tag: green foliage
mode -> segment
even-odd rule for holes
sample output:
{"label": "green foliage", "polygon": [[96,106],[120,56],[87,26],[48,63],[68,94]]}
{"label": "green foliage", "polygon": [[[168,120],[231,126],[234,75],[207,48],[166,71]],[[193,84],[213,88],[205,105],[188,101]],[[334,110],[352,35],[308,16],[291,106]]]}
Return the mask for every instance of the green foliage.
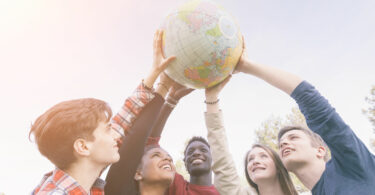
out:
{"label": "green foliage", "polygon": [[186,181],[189,181],[190,180],[190,176],[186,169],[184,162],[182,159],[178,159],[175,163],[177,173],[178,173],[183,176]]}
{"label": "green foliage", "polygon": [[371,139],[370,141],[370,145],[371,145],[373,151],[375,152],[375,139]]}
{"label": "green foliage", "polygon": [[[307,126],[306,123],[304,116],[300,111],[298,108],[292,108],[291,113],[289,114],[284,118],[272,116],[264,122],[262,124],[260,128],[256,129],[255,134],[256,132],[256,142],[259,143],[266,145],[270,147],[276,151],[278,150],[278,142],[277,137],[279,130],[283,127],[292,125]],[[304,186],[293,173],[290,173],[293,182],[298,192],[304,192],[308,191],[308,189],[304,187]]]}
{"label": "green foliage", "polygon": [[262,124],[260,128],[259,128],[255,131],[256,135],[256,141],[259,143],[264,144],[269,146],[275,150],[277,150],[278,146],[277,145],[277,137],[279,130],[283,127],[292,125],[307,126],[306,123],[304,116],[300,111],[298,108],[292,108],[291,113],[287,115],[284,119],[280,117],[276,117],[272,116],[264,122]]}
{"label": "green foliage", "polygon": [[[373,132],[375,135],[375,85],[373,85],[370,91],[370,95],[366,97],[365,96],[365,100],[369,105],[369,107],[365,109],[363,109],[363,112],[368,118],[373,127]],[[374,152],[375,152],[375,139],[371,139],[373,140],[370,140],[370,143]]]}
{"label": "green foliage", "polygon": [[[190,176],[187,170],[186,171],[186,167],[183,160],[184,153],[182,152],[185,150],[182,150],[181,153],[182,157],[179,159],[175,161],[175,164],[177,173],[178,173],[183,176],[185,180],[189,181],[190,180]],[[184,149],[187,146],[189,139],[188,139],[186,141],[185,139]]]}

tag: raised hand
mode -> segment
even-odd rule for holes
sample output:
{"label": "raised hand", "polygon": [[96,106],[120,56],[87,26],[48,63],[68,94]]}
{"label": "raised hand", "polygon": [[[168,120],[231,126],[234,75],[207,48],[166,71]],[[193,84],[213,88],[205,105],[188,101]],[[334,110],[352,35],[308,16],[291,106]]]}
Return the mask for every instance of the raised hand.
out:
{"label": "raised hand", "polygon": [[167,66],[177,57],[173,56],[166,58],[163,52],[162,45],[162,39],[164,32],[163,30],[157,30],[155,33],[154,37],[153,46],[153,70],[157,72],[159,74],[163,71],[164,71]]}
{"label": "raised hand", "polygon": [[217,85],[214,86],[206,89],[205,91],[206,101],[208,102],[212,102],[217,100],[218,98],[219,93],[221,92],[224,87],[229,81],[231,79],[231,75],[230,74],[227,78]]}
{"label": "raised hand", "polygon": [[160,74],[160,73],[164,71],[167,66],[176,58],[175,56],[171,56],[167,58],[165,56],[163,52],[162,45],[162,39],[164,31],[158,29],[155,33],[153,43],[153,63],[151,71],[148,76],[144,79],[144,84],[148,87],[152,88],[153,85],[155,81]]}
{"label": "raised hand", "polygon": [[248,59],[246,46],[245,41],[243,36],[242,35],[243,45],[243,49],[242,54],[239,60],[233,73],[234,74],[241,72],[242,72],[246,73],[248,68],[249,68],[248,65],[249,61]]}
{"label": "raised hand", "polygon": [[176,103],[183,97],[191,93],[195,89],[188,88],[176,82],[174,82],[174,83],[170,89],[168,94],[168,98],[173,98],[171,99],[177,101]]}
{"label": "raised hand", "polygon": [[160,74],[160,81],[157,85],[156,92],[164,98],[172,86],[174,85],[175,81],[170,78],[165,72],[164,72]]}

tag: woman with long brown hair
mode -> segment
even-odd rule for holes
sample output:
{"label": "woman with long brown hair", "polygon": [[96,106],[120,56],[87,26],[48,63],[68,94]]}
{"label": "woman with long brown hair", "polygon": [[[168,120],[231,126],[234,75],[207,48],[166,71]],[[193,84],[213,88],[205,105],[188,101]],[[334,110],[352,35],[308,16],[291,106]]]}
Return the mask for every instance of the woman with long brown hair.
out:
{"label": "woman with long brown hair", "polygon": [[245,172],[246,178],[249,184],[261,195],[270,193],[275,194],[287,194],[296,195],[298,194],[295,188],[287,171],[278,155],[274,150],[267,146],[260,144],[254,144],[251,149],[247,152],[244,163],[245,167]]}
{"label": "woman with long brown hair", "polygon": [[254,145],[247,154],[245,160],[245,173],[249,186],[245,187],[241,186],[241,180],[236,171],[235,164],[229,151],[223,120],[222,112],[219,108],[219,102],[218,95],[230,78],[228,78],[220,84],[212,88],[206,89],[206,99],[205,101],[207,109],[205,116],[206,123],[208,134],[208,141],[211,146],[212,157],[213,161],[212,169],[215,175],[214,184],[220,193],[220,194],[243,195],[253,195],[257,194],[264,195],[296,195],[298,194],[294,187],[289,175],[282,163],[276,152],[266,146],[258,144]]}

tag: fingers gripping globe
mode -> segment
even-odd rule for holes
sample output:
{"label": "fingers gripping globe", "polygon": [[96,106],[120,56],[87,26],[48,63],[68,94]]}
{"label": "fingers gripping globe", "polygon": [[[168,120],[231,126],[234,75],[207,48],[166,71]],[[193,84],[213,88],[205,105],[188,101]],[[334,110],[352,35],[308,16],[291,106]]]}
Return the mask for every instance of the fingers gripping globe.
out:
{"label": "fingers gripping globe", "polygon": [[213,2],[208,0],[192,0],[183,5],[174,12],[167,16],[162,26],[164,30],[163,41],[163,49],[166,56],[176,55],[177,59],[171,63],[165,71],[167,75],[177,82],[187,87],[197,89],[210,87],[219,83],[232,73],[242,53],[242,48],[243,42],[239,27],[234,18],[220,6]]}

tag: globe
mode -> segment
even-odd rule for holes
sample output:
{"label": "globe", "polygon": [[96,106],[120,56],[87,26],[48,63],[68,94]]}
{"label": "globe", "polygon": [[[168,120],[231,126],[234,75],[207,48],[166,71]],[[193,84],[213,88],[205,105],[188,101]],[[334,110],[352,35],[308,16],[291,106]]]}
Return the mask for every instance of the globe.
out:
{"label": "globe", "polygon": [[163,41],[163,48],[165,56],[170,56],[174,55],[178,58],[169,65],[165,72],[167,75],[177,82],[187,87],[196,89],[214,86],[224,80],[228,75],[232,73],[242,53],[242,36],[240,32],[239,27],[234,18],[220,6],[213,2],[208,0],[194,0],[189,1],[167,16],[162,26],[164,30]]}

